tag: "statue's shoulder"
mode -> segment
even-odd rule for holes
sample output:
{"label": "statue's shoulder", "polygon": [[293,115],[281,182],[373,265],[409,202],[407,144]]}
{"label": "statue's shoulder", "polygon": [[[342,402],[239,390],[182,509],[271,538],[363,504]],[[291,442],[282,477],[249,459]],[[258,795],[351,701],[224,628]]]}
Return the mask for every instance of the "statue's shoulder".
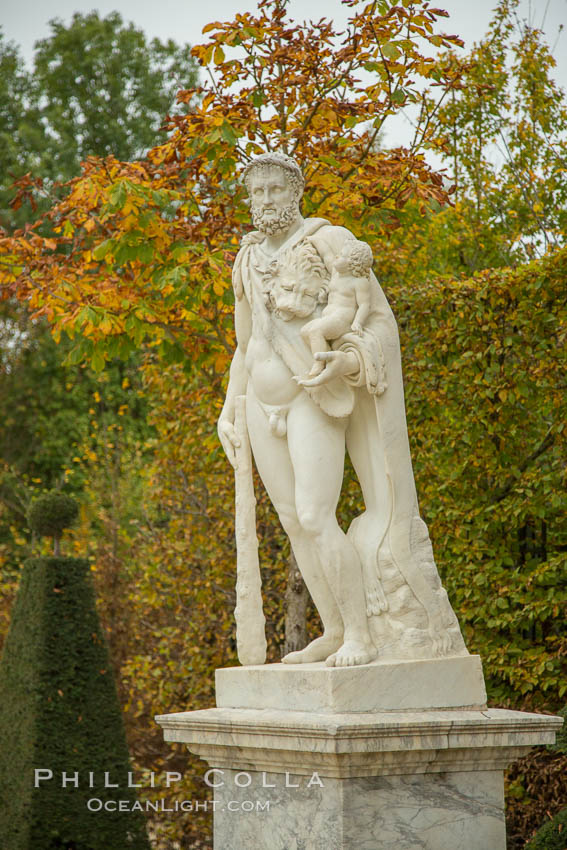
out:
{"label": "statue's shoulder", "polygon": [[328,268],[331,268],[336,257],[341,251],[345,241],[353,238],[353,234],[345,227],[338,225],[334,225],[324,219],[308,219],[306,222],[306,237],[313,243],[320,254],[323,258]]}
{"label": "statue's shoulder", "polygon": [[331,241],[343,242],[347,238],[354,238],[352,233],[346,228],[340,225],[334,225],[326,219],[314,217],[305,220],[305,232],[308,237],[312,238],[325,239]]}
{"label": "statue's shoulder", "polygon": [[265,239],[265,235],[259,231],[255,230],[244,234],[241,239],[239,249],[239,254],[245,249],[253,245],[258,244]]}

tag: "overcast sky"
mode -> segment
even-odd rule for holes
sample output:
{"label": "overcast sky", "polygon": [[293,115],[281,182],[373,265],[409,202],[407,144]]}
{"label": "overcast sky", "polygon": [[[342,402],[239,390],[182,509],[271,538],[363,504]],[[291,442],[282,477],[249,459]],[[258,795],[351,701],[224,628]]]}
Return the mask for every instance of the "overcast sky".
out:
{"label": "overcast sky", "polygon": [[[74,11],[85,13],[95,9],[104,15],[117,9],[126,21],[132,21],[150,36],[163,39],[172,38],[179,42],[199,43],[203,26],[214,20],[229,20],[238,12],[256,10],[256,0],[157,0],[0,0],[0,23],[6,37],[19,43],[27,59],[32,60],[34,42],[49,35],[48,21],[56,16],[69,23]],[[445,9],[451,14],[445,26],[446,31],[460,35],[468,45],[481,38],[486,29],[497,0],[437,0],[430,5]],[[552,44],[556,43],[559,27],[567,24],[567,0],[521,0],[521,15],[535,26],[543,26]],[[290,0],[290,12],[296,20],[311,18],[316,20],[324,16],[334,19],[337,24],[343,24],[351,11],[338,0]],[[562,33],[554,54],[559,61],[558,76],[563,87],[567,89],[567,33]]]}
{"label": "overcast sky", "polygon": [[[237,12],[257,10],[257,0],[156,0],[0,0],[0,24],[5,36],[19,44],[26,59],[31,64],[34,42],[50,35],[49,20],[56,17],[69,24],[74,12],[87,13],[95,9],[103,16],[114,10],[119,11],[125,21],[131,21],[150,36],[194,44],[207,40],[202,34],[202,28],[213,20],[231,20]],[[558,64],[554,77],[567,92],[567,0],[520,0],[520,17],[531,24],[544,29]],[[459,35],[468,47],[484,35],[498,0],[436,0],[430,5],[445,9],[451,16],[445,20],[443,28],[447,33]],[[335,0],[289,0],[290,14],[295,20],[333,18],[338,27],[344,25],[352,10]],[[396,119],[393,129],[396,143],[405,143],[411,137],[411,130],[405,119]],[[385,138],[386,143],[392,141],[388,132]]]}

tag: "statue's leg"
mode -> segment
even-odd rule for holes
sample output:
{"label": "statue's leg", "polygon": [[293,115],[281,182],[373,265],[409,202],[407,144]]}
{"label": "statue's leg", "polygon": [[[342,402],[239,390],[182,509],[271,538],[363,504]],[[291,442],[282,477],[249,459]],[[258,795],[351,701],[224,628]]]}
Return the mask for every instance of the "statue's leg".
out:
{"label": "statue's leg", "polygon": [[288,446],[295,477],[295,506],[301,527],[311,539],[313,547],[318,551],[320,562],[341,614],[344,625],[344,641],[338,651],[326,659],[329,666],[345,666],[368,663],[377,654],[369,634],[361,564],[355,549],[339,526],[336,517],[336,509],[342,484],[344,467],[346,420],[330,418],[305,393],[296,399],[288,415],[287,426]]}
{"label": "statue's leg", "polygon": [[301,663],[324,660],[343,644],[343,626],[341,614],[329,586],[311,535],[305,532],[299,522],[295,506],[295,479],[286,439],[272,434],[267,417],[249,388],[247,399],[247,421],[252,451],[257,469],[288,536],[296,558],[297,564],[323,623],[324,634],[303,650],[288,655],[285,659],[288,663]]}
{"label": "statue's leg", "polygon": [[[318,352],[330,350],[330,346],[321,332],[320,325],[323,320],[320,318],[311,321],[302,327],[300,333],[306,343],[308,344],[313,355]],[[324,362],[316,360],[315,359],[308,374],[308,377],[314,377],[322,372],[325,366]]]}
{"label": "statue's leg", "polygon": [[[349,331],[353,317],[352,311],[339,307],[333,308],[327,307],[326,310],[332,310],[328,314],[324,313],[321,317],[306,324],[301,330],[301,335],[309,345],[313,355],[330,350],[329,340],[337,339],[345,333]],[[319,360],[315,360],[308,374],[307,378],[315,377],[323,371],[325,363]],[[298,381],[299,385],[303,386],[305,379]]]}

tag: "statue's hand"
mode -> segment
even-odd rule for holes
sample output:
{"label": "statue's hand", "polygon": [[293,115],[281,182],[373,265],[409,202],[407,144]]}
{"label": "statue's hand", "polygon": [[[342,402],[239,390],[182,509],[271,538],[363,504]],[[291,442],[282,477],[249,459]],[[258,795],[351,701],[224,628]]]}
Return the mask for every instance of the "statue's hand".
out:
{"label": "statue's hand", "polygon": [[332,351],[318,352],[314,354],[314,359],[325,363],[325,367],[321,373],[315,377],[310,379],[305,379],[298,382],[301,386],[310,387],[314,387],[322,385],[329,382],[334,378],[358,373],[359,368],[359,364],[355,355],[349,351],[336,350]]}
{"label": "statue's hand", "polygon": [[236,469],[236,454],[235,449],[240,447],[240,440],[236,431],[234,424],[226,414],[221,414],[218,423],[217,428],[220,441],[227,457],[232,466]]}

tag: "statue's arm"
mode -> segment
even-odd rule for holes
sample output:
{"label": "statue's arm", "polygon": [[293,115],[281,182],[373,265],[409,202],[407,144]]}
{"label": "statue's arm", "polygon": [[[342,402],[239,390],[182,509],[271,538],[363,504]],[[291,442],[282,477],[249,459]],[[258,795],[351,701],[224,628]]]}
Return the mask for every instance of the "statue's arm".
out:
{"label": "statue's arm", "polygon": [[241,295],[241,297],[236,299],[235,308],[235,325],[237,345],[230,367],[229,378],[225,400],[217,425],[219,437],[224,450],[232,466],[236,466],[235,448],[239,448],[240,442],[234,426],[236,397],[246,393],[248,375],[245,363],[245,357],[252,326],[251,311],[245,295]]}

